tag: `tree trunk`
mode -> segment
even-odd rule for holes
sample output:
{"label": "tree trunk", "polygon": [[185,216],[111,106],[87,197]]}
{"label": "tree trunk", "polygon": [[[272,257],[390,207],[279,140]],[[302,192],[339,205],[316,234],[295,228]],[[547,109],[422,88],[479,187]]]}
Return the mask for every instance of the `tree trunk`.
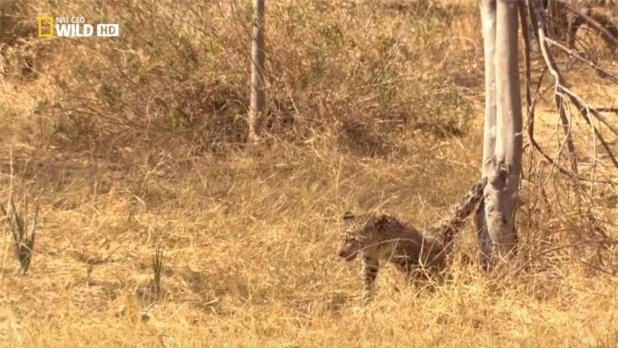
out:
{"label": "tree trunk", "polygon": [[265,59],[264,44],[264,25],[265,21],[264,17],[265,11],[265,7],[264,0],[253,0],[254,8],[253,28],[252,37],[252,58],[251,81],[251,94],[249,116],[249,141],[253,143],[257,142],[261,131],[262,120],[265,101],[264,78],[264,63]]}
{"label": "tree trunk", "polygon": [[521,170],[522,146],[522,116],[518,69],[518,2],[506,0],[481,0],[481,15],[485,55],[486,101],[484,131],[483,164],[482,173],[490,179],[485,191],[484,200],[475,215],[481,252],[480,259],[482,266],[485,270],[490,270],[498,260],[516,247],[517,237],[514,221],[517,204]]}

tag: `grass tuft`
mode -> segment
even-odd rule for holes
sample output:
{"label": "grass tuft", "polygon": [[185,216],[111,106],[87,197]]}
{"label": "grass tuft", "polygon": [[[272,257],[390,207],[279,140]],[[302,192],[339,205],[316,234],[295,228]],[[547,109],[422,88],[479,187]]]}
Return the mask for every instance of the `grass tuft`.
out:
{"label": "grass tuft", "polygon": [[0,203],[0,208],[6,216],[14,243],[16,257],[20,264],[20,269],[23,275],[27,272],[30,266],[34,250],[34,246],[38,224],[38,220],[39,206],[37,201],[35,208],[34,215],[32,218],[32,227],[28,229],[28,203],[26,195],[24,196],[22,213],[18,212],[15,206],[13,199],[9,199],[9,208],[8,212]]}
{"label": "grass tuft", "polygon": [[156,300],[160,300],[161,290],[161,284],[163,265],[163,249],[159,246],[157,246],[155,253],[152,259],[152,268],[153,274],[152,285],[152,289]]}

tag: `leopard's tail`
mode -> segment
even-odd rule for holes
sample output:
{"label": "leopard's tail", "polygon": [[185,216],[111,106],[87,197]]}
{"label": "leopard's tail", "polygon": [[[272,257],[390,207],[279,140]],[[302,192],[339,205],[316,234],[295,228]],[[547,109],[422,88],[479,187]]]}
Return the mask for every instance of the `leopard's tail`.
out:
{"label": "leopard's tail", "polygon": [[483,177],[476,183],[472,187],[454,208],[451,214],[446,218],[431,227],[430,231],[435,235],[442,238],[443,243],[449,250],[455,236],[463,227],[466,219],[474,210],[477,205],[483,198],[484,189],[487,184],[487,177]]}

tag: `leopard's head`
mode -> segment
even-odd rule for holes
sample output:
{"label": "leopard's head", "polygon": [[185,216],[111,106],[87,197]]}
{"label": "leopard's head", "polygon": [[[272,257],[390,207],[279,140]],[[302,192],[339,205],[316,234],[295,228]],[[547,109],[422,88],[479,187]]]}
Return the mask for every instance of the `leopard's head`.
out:
{"label": "leopard's head", "polygon": [[356,216],[351,212],[344,212],[342,224],[339,248],[338,249],[338,256],[348,261],[353,261],[364,246],[366,240],[365,229],[366,219],[360,216]]}

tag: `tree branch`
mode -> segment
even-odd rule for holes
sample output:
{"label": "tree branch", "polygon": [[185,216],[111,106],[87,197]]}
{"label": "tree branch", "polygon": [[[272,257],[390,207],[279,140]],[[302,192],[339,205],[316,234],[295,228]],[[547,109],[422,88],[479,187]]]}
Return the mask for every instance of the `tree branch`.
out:
{"label": "tree branch", "polygon": [[600,67],[589,59],[586,59],[574,50],[570,49],[554,40],[550,39],[551,38],[546,38],[546,42],[560,49],[571,56],[583,63],[589,66],[598,73],[604,75],[602,76],[609,78],[613,82],[618,84],[618,79],[615,75],[608,71]]}
{"label": "tree branch", "polygon": [[[577,172],[577,165],[575,158],[574,146],[565,110],[566,105],[565,96],[575,105],[583,118],[592,129],[595,137],[598,138],[604,148],[607,152],[613,164],[618,168],[618,161],[605,140],[599,131],[592,123],[590,116],[590,112],[611,130],[614,134],[618,135],[618,128],[612,124],[597,110],[587,105],[573,92],[567,87],[563,77],[558,70],[552,57],[547,48],[546,43],[551,44],[556,42],[546,37],[545,32],[545,24],[543,15],[538,3],[533,0],[527,0],[529,9],[533,20],[533,28],[536,28],[543,57],[547,67],[555,81],[554,86],[555,101],[558,108],[562,125],[565,132],[567,144],[571,157],[571,161],[573,172],[569,174],[565,169],[558,166],[552,158],[543,152],[534,138],[534,108],[529,109],[529,118],[531,125],[528,132],[533,147],[539,151],[543,156],[547,160],[558,168],[561,173],[573,176],[574,180],[582,179]],[[560,45],[569,51],[566,47]]]}
{"label": "tree branch", "polygon": [[568,0],[553,0],[563,4],[569,10],[586,21],[589,24],[603,34],[604,38],[609,41],[618,46],[618,38],[609,31],[588,14],[590,10],[588,9],[587,13],[583,12],[572,5],[572,1]]}
{"label": "tree branch", "polygon": [[569,122],[567,118],[565,109],[566,105],[560,87],[564,85],[564,81],[556,66],[553,58],[549,52],[545,43],[547,39],[545,32],[545,24],[542,10],[539,6],[538,2],[534,1],[528,0],[528,4],[530,9],[533,20],[536,24],[537,31],[542,54],[546,65],[548,68],[550,73],[554,79],[554,99],[559,112],[560,119],[566,138],[566,143],[570,154],[572,174],[573,178],[577,181],[578,177],[577,161],[576,159],[574,142],[573,141]]}

